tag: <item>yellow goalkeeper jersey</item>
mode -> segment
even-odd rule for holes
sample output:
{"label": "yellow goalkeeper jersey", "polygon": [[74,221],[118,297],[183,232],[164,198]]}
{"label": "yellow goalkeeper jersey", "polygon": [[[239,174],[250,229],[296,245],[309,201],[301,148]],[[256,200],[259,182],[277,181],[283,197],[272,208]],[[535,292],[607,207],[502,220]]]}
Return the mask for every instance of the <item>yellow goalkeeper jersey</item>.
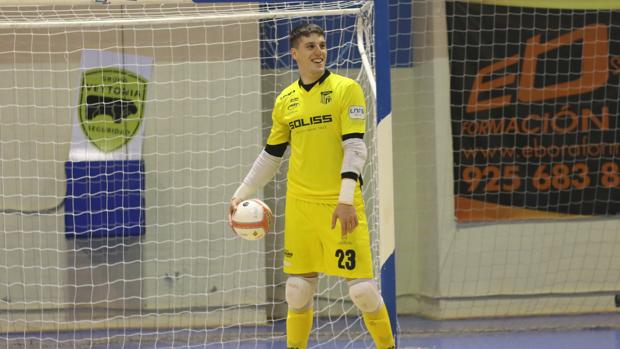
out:
{"label": "yellow goalkeeper jersey", "polygon": [[[362,135],[365,131],[366,107],[364,94],[359,84],[354,80],[327,71],[320,80],[308,91],[303,88],[299,79],[283,90],[276,100],[272,114],[272,128],[267,141],[268,145],[277,145],[289,142],[291,153],[289,161],[287,194],[300,199],[318,202],[335,203],[338,199],[341,183],[341,169],[343,157],[342,140],[345,135]],[[358,184],[355,197],[361,198],[360,186]]]}

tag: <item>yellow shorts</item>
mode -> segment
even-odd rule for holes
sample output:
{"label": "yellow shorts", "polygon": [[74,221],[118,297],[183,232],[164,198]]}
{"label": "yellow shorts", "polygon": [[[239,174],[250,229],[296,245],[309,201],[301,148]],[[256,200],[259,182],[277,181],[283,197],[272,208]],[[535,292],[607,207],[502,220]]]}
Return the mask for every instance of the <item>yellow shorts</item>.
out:
{"label": "yellow shorts", "polygon": [[356,204],[356,209],[359,225],[343,239],[339,220],[335,228],[331,230],[331,219],[336,205],[312,202],[297,199],[289,196],[286,201],[285,216],[284,272],[288,274],[302,274],[316,272],[346,278],[373,278],[373,267],[368,226],[363,203]]}

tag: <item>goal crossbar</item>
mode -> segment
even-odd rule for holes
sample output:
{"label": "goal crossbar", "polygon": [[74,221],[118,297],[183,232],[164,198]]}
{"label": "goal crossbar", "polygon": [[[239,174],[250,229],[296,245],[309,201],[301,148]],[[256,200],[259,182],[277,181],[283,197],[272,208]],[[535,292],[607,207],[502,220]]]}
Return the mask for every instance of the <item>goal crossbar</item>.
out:
{"label": "goal crossbar", "polygon": [[[34,18],[12,18],[8,20],[0,18],[0,29],[43,28],[98,27],[107,27],[123,25],[139,26],[153,24],[167,24],[190,23],[198,22],[202,23],[234,21],[240,21],[263,20],[279,18],[292,18],[299,17],[300,13],[296,7],[291,9],[274,10],[267,12],[253,12],[249,9],[238,12],[225,12],[211,11],[207,13],[197,12],[173,15],[158,13],[146,18],[130,17],[120,18],[114,17],[102,18],[98,17],[78,18],[59,18],[49,19],[39,13]],[[308,17],[317,16],[356,15],[362,11],[361,7],[354,8],[340,8],[313,10],[304,10],[303,15]],[[123,9],[118,9],[115,14],[125,14]],[[113,14],[105,12],[101,15],[110,16]]]}

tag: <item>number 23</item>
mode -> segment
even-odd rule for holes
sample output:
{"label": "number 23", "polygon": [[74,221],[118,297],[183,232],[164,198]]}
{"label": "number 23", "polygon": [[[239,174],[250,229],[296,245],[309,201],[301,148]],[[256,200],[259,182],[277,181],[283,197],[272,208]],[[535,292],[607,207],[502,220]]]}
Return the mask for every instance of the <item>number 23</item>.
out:
{"label": "number 23", "polygon": [[356,263],[355,259],[356,255],[355,251],[353,250],[348,250],[344,251],[341,249],[336,250],[335,257],[339,258],[338,259],[338,268],[343,269],[351,270],[355,269]]}

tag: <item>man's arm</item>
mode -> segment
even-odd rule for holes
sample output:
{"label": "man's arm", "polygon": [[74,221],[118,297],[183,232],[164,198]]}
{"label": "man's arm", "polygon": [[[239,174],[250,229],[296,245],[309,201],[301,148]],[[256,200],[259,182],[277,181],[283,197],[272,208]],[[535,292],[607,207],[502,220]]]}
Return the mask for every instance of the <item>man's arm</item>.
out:
{"label": "man's arm", "polygon": [[354,200],[354,194],[358,179],[361,175],[367,156],[367,149],[363,139],[363,134],[358,133],[348,134],[343,136],[343,149],[344,153],[341,171],[341,187],[338,204],[332,216],[332,230],[335,226],[337,220],[340,220],[341,226],[341,232],[343,236],[353,231],[358,224],[358,219],[355,211]]}
{"label": "man's arm", "polygon": [[284,144],[272,145],[267,144],[264,150],[260,153],[246,176],[231,198],[229,209],[229,225],[232,225],[232,215],[235,211],[238,204],[244,200],[248,199],[257,189],[262,187],[275,176],[282,162],[282,158],[286,149],[288,143],[282,143]]}
{"label": "man's arm", "polygon": [[356,133],[354,134],[348,134],[343,136],[343,161],[341,171],[342,184],[339,199],[339,203],[353,205],[353,200],[355,187],[363,169],[363,167],[367,158],[367,149],[363,139],[363,134]]}

